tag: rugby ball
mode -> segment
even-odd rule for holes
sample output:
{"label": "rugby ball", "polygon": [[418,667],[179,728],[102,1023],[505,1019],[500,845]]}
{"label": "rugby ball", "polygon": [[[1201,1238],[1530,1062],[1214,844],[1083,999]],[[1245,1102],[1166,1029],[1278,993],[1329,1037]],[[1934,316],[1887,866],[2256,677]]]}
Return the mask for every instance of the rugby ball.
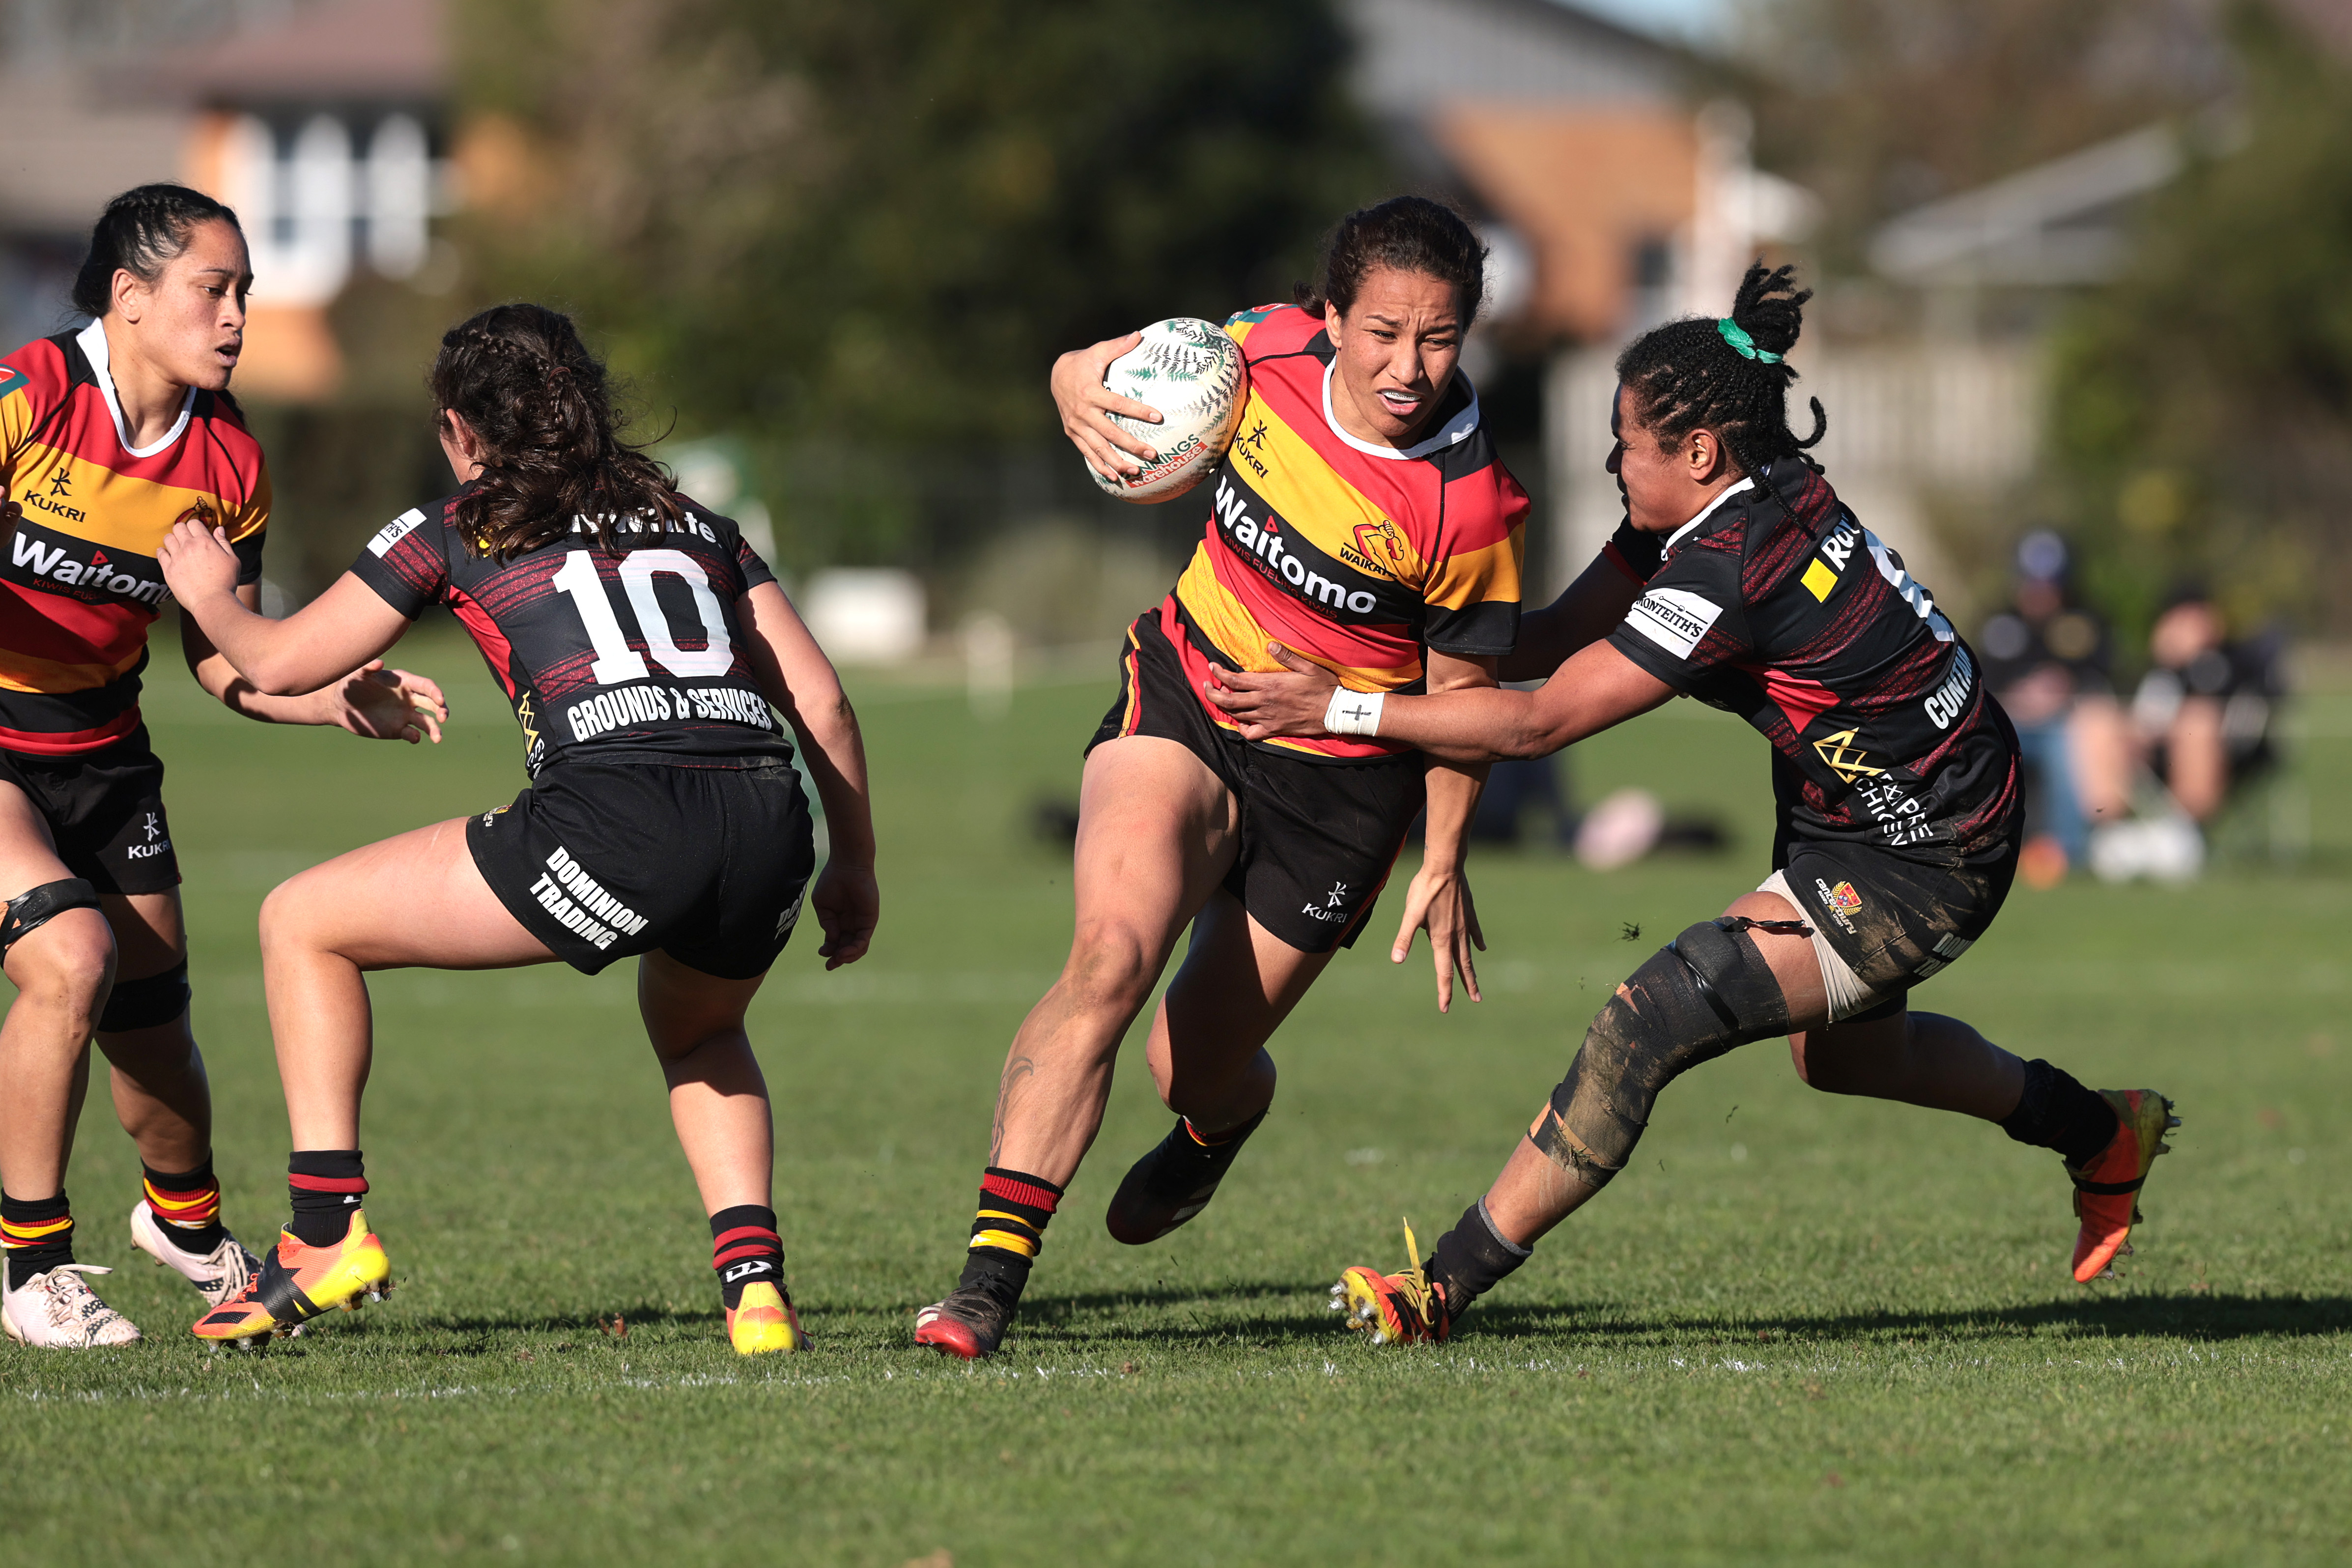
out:
{"label": "rugby ball", "polygon": [[1099,489],[1124,500],[1139,503],[1160,502],[1186,493],[1216,468],[1227,449],[1245,399],[1246,371],[1239,347],[1217,324],[1199,319],[1172,317],[1144,329],[1140,344],[1110,363],[1104,384],[1118,395],[1151,405],[1164,416],[1159,426],[1115,415],[1107,416],[1122,429],[1145,440],[1159,453],[1158,460],[1114,481],[1088,468]]}

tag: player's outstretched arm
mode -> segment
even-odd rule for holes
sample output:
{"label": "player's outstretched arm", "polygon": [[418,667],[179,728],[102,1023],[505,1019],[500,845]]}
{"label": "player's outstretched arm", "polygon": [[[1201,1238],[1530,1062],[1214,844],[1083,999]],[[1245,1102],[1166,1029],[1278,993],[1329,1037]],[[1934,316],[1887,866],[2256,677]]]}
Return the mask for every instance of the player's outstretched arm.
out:
{"label": "player's outstretched arm", "polygon": [[[1449,1012],[1456,973],[1472,1001],[1481,1001],[1473,951],[1485,948],[1465,870],[1470,825],[1486,782],[1487,764],[1431,760],[1426,773],[1426,824],[1423,866],[1411,880],[1391,953],[1391,963],[1403,963],[1420,930],[1429,931],[1440,1012]],[[1496,679],[1494,658],[1453,656],[1433,649],[1427,656],[1427,683],[1434,691],[1465,691],[1493,688]]]}
{"label": "player's outstretched arm", "polygon": [[1515,650],[1502,658],[1498,674],[1504,681],[1545,680],[1577,652],[1606,637],[1622,624],[1642,592],[1642,585],[1606,553],[1597,557],[1552,604],[1521,616]]}
{"label": "player's outstretched arm", "polygon": [[438,686],[425,676],[384,668],[379,657],[405,631],[408,622],[362,583],[347,574],[317,601],[282,622],[258,614],[258,586],[236,584],[236,561],[223,531],[190,519],[176,525],[158,553],[163,574],[183,612],[183,643],[191,671],[208,692],[235,710],[263,721],[333,725],[367,738],[438,741],[448,709]]}
{"label": "player's outstretched arm", "polygon": [[1141,332],[1135,332],[1062,354],[1054,364],[1049,384],[1065,432],[1095,471],[1112,481],[1139,471],[1144,462],[1156,461],[1159,455],[1150,444],[1114,426],[1106,416],[1116,414],[1153,424],[1163,422],[1161,413],[1149,405],[1114,394],[1104,382],[1111,363],[1142,342]]}
{"label": "player's outstretched arm", "polygon": [[[1391,695],[1355,705],[1370,726],[1347,731],[1399,741],[1449,762],[1480,762],[1544,756],[1664,703],[1675,691],[1604,641],[1589,644],[1538,690],[1480,689],[1423,697]],[[1213,667],[1213,680],[1202,688],[1208,699],[1234,718],[1246,740],[1328,735],[1324,720],[1338,681],[1329,672],[1276,643],[1269,653],[1286,667],[1282,673],[1243,673]]]}
{"label": "player's outstretched arm", "polygon": [[752,663],[765,694],[785,716],[800,742],[802,763],[819,795],[826,815],[831,853],[810,897],[825,939],[820,949],[829,970],[855,962],[867,952],[878,918],[878,887],[875,872],[876,847],[866,768],[858,721],[832,665],[781,589],[772,582],[756,585],[735,602],[748,637]]}

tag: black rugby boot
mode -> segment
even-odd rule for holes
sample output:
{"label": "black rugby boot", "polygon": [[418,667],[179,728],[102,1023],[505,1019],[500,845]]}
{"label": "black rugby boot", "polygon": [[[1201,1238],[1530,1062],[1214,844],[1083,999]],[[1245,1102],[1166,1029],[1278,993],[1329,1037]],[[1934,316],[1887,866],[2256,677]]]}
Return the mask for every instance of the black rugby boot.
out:
{"label": "black rugby boot", "polygon": [[1207,1206],[1245,1141],[1265,1119],[1264,1110],[1212,1144],[1203,1142],[1181,1116],[1166,1138],[1130,1168],[1108,1206],[1105,1222],[1111,1237],[1126,1245],[1143,1245],[1156,1241],[1189,1221]]}

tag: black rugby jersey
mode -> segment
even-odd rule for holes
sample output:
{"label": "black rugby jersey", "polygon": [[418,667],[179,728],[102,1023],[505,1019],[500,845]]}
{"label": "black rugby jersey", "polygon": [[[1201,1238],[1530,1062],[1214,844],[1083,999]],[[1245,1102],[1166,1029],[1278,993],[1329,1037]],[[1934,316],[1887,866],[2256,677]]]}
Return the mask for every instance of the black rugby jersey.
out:
{"label": "black rugby jersey", "polygon": [[1744,718],[1773,744],[1775,794],[1787,828],[1800,837],[1865,843],[1927,862],[2000,858],[2020,801],[2016,739],[2004,713],[1985,690],[1971,650],[1895,553],[1853,519],[1819,472],[1791,458],[1774,466],[1770,477],[1796,510],[1791,518],[1763,486],[1746,482],[1668,540],[1664,560],[1610,644],[1680,692]]}
{"label": "black rugby jersey", "polygon": [[471,635],[513,707],[532,777],[564,756],[586,750],[607,761],[630,753],[690,754],[709,762],[793,754],[742,650],[744,635],[734,607],[740,595],[774,577],[731,521],[685,500],[686,517],[674,526],[649,519],[625,520],[618,533],[626,546],[615,554],[597,551],[581,524],[571,537],[501,562],[473,552],[452,523],[455,495],[427,510],[411,510],[376,533],[351,570],[399,612],[412,619],[431,603],[446,603]]}

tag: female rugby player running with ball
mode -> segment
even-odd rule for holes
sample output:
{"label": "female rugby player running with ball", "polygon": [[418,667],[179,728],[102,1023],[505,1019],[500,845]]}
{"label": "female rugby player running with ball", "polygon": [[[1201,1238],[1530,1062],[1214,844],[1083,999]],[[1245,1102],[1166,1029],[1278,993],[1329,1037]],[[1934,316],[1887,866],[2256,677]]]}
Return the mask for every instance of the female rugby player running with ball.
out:
{"label": "female rugby player running with ball", "polygon": [[[63,1184],[95,1037],[109,1062],[115,1110],[144,1165],[145,1187],[130,1217],[132,1242],[215,1304],[246,1287],[255,1262],[220,1222],[207,1079],[192,1031],[181,878],[161,790],[163,773],[138,708],[149,633],[165,595],[155,556],[169,528],[191,510],[216,522],[234,561],[230,589],[247,609],[257,604],[270,490],[262,455],[226,388],[240,355],[250,272],[244,237],[232,210],[184,186],[142,185],[112,200],[96,224],[72,300],[92,321],[0,357],[0,964],[19,990],[0,1029],[0,1237],[7,1258],[0,1323],[11,1338],[44,1349],[129,1343],[139,1331],[90,1291],[82,1276],[109,1270],[74,1262],[74,1221]],[[446,710],[432,681],[354,658],[280,696],[257,693],[184,617],[183,648],[197,682],[231,710],[261,721],[338,726],[367,738],[436,739]]]}
{"label": "female rugby player running with ball", "polygon": [[710,1218],[730,1341],[742,1353],[798,1348],[771,1192],[772,1126],[766,1089],[744,1028],[745,1010],[798,919],[814,858],[811,817],[769,702],[787,714],[827,813],[833,852],[813,891],[829,970],[865,954],[878,912],[862,742],[831,666],[737,527],[676,493],[657,466],[616,436],[604,374],[563,315],[530,304],[488,310],[447,333],[431,374],[442,444],[461,489],[383,528],[327,594],[283,623],[256,616],[234,596],[235,556],[223,535],[191,523],[174,529],[162,557],[171,590],[241,673],[262,690],[298,690],[390,647],[428,604],[446,603],[475,639],[515,709],[532,783],[510,805],[405,833],[318,866],[276,889],[261,912],[266,990],[292,1130],[291,1220],[247,1289],[195,1324],[199,1337],[248,1342],[385,1288],[389,1264],[361,1208],[360,1105],[373,1048],[364,972],[398,966],[480,970],[562,960],[587,973],[637,955],[639,1007],[667,1083],[673,1120]]}
{"label": "female rugby player running with ball", "polygon": [[1693,925],[1633,973],[1593,1022],[1569,1073],[1486,1194],[1440,1240],[1433,1257],[1393,1276],[1350,1268],[1334,1295],[1375,1342],[1444,1338],[1472,1302],[1523,1262],[1534,1243],[1624,1168],[1661,1090],[1680,1073],[1751,1040],[1789,1034],[1797,1072],[1812,1087],[1973,1114],[2064,1157],[2080,1220],[2073,1273],[2084,1282],[2106,1271],[2137,1219],[2135,1196],[2175,1119],[2153,1090],[2092,1092],[2045,1061],[2021,1062],[1955,1018],[1906,1010],[1906,991],[1955,961],[1990,927],[2014,876],[2021,824],[2016,736],[1981,685],[1971,653],[1895,554],[1858,524],[1801,451],[1821,435],[1800,443],[1788,428],[1784,401],[1805,293],[1759,265],[1748,271],[1727,319],[1673,321],[1639,338],[1619,359],[1612,458],[1633,529],[1664,539],[1664,558],[1621,626],[1570,657],[1543,688],[1426,697],[1349,693],[1312,662],[1277,653],[1291,674],[1215,671],[1211,698],[1254,738],[1343,733],[1398,740],[1459,763],[1544,755],[1684,694],[1741,715],[1772,742],[1779,827],[1772,875],[1716,920]]}
{"label": "female rugby player running with ball", "polygon": [[[1250,387],[1232,446],[1214,477],[1206,536],[1172,594],[1130,627],[1117,699],[1087,752],[1075,860],[1076,932],[1065,972],[1019,1029],[1003,1076],[987,1169],[959,1288],[919,1316],[916,1342],[966,1359],[992,1354],[1010,1325],[1049,1217],[1099,1128],[1118,1045],[1189,923],[1190,950],[1151,1023],[1147,1060],[1177,1124],[1125,1177],[1106,1216],[1112,1236],[1132,1245],[1156,1240],[1200,1212],[1268,1109],[1276,1078],[1265,1043],[1339,948],[1355,941],[1425,799],[1428,845],[1391,955],[1401,963],[1420,926],[1431,931],[1443,1009],[1457,967],[1475,998],[1475,920],[1460,868],[1484,767],[1433,764],[1394,741],[1328,738],[1248,743],[1197,692],[1211,663],[1249,659],[1273,635],[1370,689],[1486,686],[1517,633],[1525,494],[1496,458],[1456,359],[1481,301],[1483,248],[1458,215],[1422,198],[1399,198],[1348,216],[1331,237],[1319,299],[1243,312],[1226,325],[1248,364]],[[1051,382],[1066,429],[1097,471],[1114,479],[1154,454],[1103,416],[1159,416],[1103,386],[1108,365],[1139,340],[1131,337],[1062,356]]]}

